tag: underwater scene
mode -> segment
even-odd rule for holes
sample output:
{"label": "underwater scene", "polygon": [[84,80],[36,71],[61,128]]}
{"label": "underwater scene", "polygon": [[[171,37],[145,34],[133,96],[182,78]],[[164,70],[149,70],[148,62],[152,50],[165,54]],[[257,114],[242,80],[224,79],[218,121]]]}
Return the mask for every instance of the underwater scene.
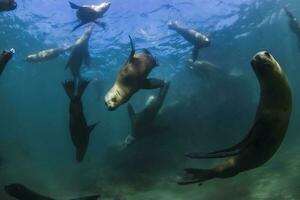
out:
{"label": "underwater scene", "polygon": [[0,200],[225,200],[300,200],[300,103],[300,68],[300,6],[298,0],[105,0],[0,0]]}

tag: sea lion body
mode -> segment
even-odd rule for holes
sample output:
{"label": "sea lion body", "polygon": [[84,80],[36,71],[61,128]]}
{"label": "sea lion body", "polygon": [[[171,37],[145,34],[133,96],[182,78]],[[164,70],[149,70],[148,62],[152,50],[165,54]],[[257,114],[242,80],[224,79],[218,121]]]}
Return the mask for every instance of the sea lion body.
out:
{"label": "sea lion body", "polygon": [[136,113],[131,105],[132,104],[128,104],[128,112],[131,122],[132,133],[126,138],[125,143],[127,145],[128,145],[133,141],[142,139],[148,135],[148,133],[153,131],[153,123],[160,110],[162,106],[169,88],[169,83],[165,83],[165,85],[161,88],[160,89],[158,96],[151,99],[148,103],[145,109],[138,113]]}
{"label": "sea lion body", "polygon": [[127,102],[138,90],[143,89],[153,89],[163,87],[164,81],[157,79],[148,79],[147,77],[153,68],[157,66],[157,62],[150,52],[144,49],[144,52],[136,54],[132,40],[130,37],[132,50],[130,55],[127,61],[118,74],[115,82],[113,86],[105,96],[105,103],[109,110],[115,110],[119,106]]}
{"label": "sea lion body", "polygon": [[81,67],[83,63],[84,62],[88,67],[90,63],[90,61],[89,44],[89,39],[91,35],[92,31],[92,28],[90,27],[88,28],[87,28],[83,34],[76,42],[74,46],[68,61],[66,68],[70,68],[72,74],[74,78],[79,78],[81,77],[80,72]]}
{"label": "sea lion body", "polygon": [[179,184],[183,184],[200,183],[215,178],[226,178],[234,176],[241,172],[253,169],[259,167],[272,158],[272,157],[276,152],[284,139],[288,126],[292,109],[292,96],[290,87],[287,78],[279,65],[272,55],[267,52],[259,52],[254,57],[251,62],[254,71],[259,81],[261,90],[261,96],[254,122],[254,124],[246,137],[239,143],[229,148],[208,153],[193,153],[187,154],[188,157],[196,159],[215,158],[222,158],[231,157],[222,164],[212,169],[195,169],[191,168],[185,169],[186,175],[179,180]]}
{"label": "sea lion body", "polygon": [[211,42],[210,41],[208,37],[201,33],[197,31],[192,29],[188,29],[181,26],[180,26],[178,22],[172,22],[168,24],[169,29],[174,30],[179,34],[186,40],[193,45],[194,45],[193,54],[192,59],[193,57],[193,61],[196,61],[198,57],[200,49],[207,47],[209,47]]}
{"label": "sea lion body", "polygon": [[293,33],[297,36],[298,40],[298,47],[300,50],[300,24],[296,17],[293,14],[286,6],[284,9],[286,13],[289,18],[289,25]]}
{"label": "sea lion body", "polygon": [[103,17],[103,15],[107,12],[109,8],[111,3],[109,2],[104,2],[98,5],[87,5],[79,6],[71,2],[69,2],[72,9],[76,9],[77,10],[76,15],[81,22],[81,23],[74,28],[73,31],[75,30],[79,27],[87,23],[93,22],[101,26],[105,26],[102,22],[102,24],[97,22],[96,20]]}
{"label": "sea lion body", "polygon": [[15,51],[16,50],[12,49],[9,51],[3,51],[0,55],[0,75],[1,75],[5,68],[5,67],[9,61],[13,56],[15,52]]}
{"label": "sea lion body", "polygon": [[74,46],[68,46],[70,47],[60,48],[56,48],[44,50],[34,54],[28,55],[25,60],[26,61],[32,63],[36,63],[44,61],[48,61],[56,58],[73,47]]}
{"label": "sea lion body", "polygon": [[[6,193],[15,198],[19,200],[56,200],[53,198],[47,197],[30,190],[30,189],[23,185],[19,184],[12,184],[4,187],[4,189],[6,192]],[[79,198],[71,199],[72,200],[96,200],[101,196],[99,195],[90,195],[92,196],[88,196]]]}
{"label": "sea lion body", "polygon": [[66,81],[63,85],[67,94],[68,95],[70,99],[69,114],[70,114],[69,125],[72,141],[74,145],[76,148],[76,158],[78,162],[82,161],[86,152],[88,146],[90,134],[97,124],[94,124],[90,126],[88,126],[85,118],[81,98],[89,82],[87,81],[80,80],[78,84],[78,87],[77,94],[75,94],[76,90],[75,87],[76,83],[73,81]]}
{"label": "sea lion body", "polygon": [[16,4],[15,0],[0,0],[0,12],[5,11],[11,11],[16,9],[17,7],[17,2]]}

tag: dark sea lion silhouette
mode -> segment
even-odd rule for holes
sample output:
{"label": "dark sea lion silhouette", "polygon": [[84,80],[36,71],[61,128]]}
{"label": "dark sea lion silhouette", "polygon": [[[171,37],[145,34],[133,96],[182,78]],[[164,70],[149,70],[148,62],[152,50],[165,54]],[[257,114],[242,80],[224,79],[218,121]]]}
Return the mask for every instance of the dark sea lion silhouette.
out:
{"label": "dark sea lion silhouette", "polygon": [[17,7],[17,2],[16,4],[15,0],[0,0],[0,12],[5,11],[11,11],[16,9]]}
{"label": "dark sea lion silhouette", "polygon": [[9,51],[3,51],[0,55],[0,75],[1,75],[5,68],[5,67],[9,61],[13,56],[15,52],[15,51],[16,50],[12,49]]}
{"label": "dark sea lion silhouette", "polygon": [[176,22],[170,22],[168,25],[169,29],[174,30],[179,34],[186,40],[194,46],[192,59],[194,60],[192,61],[196,61],[199,55],[200,48],[201,49],[207,47],[209,47],[211,42],[210,41],[208,37],[201,33],[196,31],[197,30],[189,29],[185,28],[179,25],[179,23],[175,21]]}
{"label": "dark sea lion silhouette", "polygon": [[74,46],[66,66],[66,68],[70,68],[72,74],[74,78],[79,79],[77,78],[81,78],[80,72],[83,62],[88,66],[90,65],[90,61],[89,44],[89,39],[93,30],[92,27],[88,27],[82,35],[76,42]]}
{"label": "dark sea lion silhouette", "polygon": [[298,42],[297,42],[299,50],[300,50],[300,24],[296,17],[293,14],[288,8],[289,7],[285,6],[284,9],[286,13],[289,18],[289,25],[293,33],[297,36],[298,40]]}
{"label": "dark sea lion silhouette", "polygon": [[76,82],[74,81],[65,81],[63,84],[65,90],[67,94],[70,99],[69,114],[70,114],[69,125],[72,141],[74,145],[76,148],[76,159],[79,163],[80,162],[82,161],[86,152],[88,146],[90,135],[92,131],[95,127],[98,124],[96,123],[92,125],[88,126],[84,115],[83,107],[81,98],[85,90],[89,83],[89,81],[83,80],[79,80],[77,91],[77,94],[75,94],[76,90]]}
{"label": "dark sea lion silhouette", "polygon": [[150,101],[148,105],[142,111],[138,113],[136,113],[131,105],[132,104],[128,104],[128,112],[131,122],[132,133],[125,139],[125,144],[128,145],[133,142],[133,141],[142,139],[142,138],[146,137],[149,132],[154,131],[152,126],[154,121],[160,110],[162,106],[169,88],[170,84],[171,83],[165,83],[165,85],[161,88],[160,89],[158,96]]}
{"label": "dark sea lion silhouette", "polygon": [[162,80],[151,78],[147,78],[147,77],[154,67],[158,66],[156,59],[152,55],[148,50],[144,49],[142,53],[136,53],[134,45],[132,40],[129,35],[131,47],[131,52],[129,57],[126,62],[118,73],[117,78],[112,88],[108,92],[105,97],[105,103],[107,107],[110,111],[114,110],[121,105],[127,102],[138,90],[143,89],[154,89],[159,88],[164,86],[164,81]]}
{"label": "dark sea lion silhouette", "polygon": [[292,96],[290,86],[287,78],[280,66],[270,53],[266,52],[259,52],[252,59],[251,64],[260,84],[261,93],[260,100],[255,118],[254,124],[246,137],[239,143],[229,148],[224,149],[208,153],[189,153],[187,156],[194,159],[217,158],[225,158],[230,157],[223,164],[211,169],[199,169],[189,168],[185,169],[185,175],[179,178],[179,184],[185,184],[200,183],[215,178],[226,178],[234,176],[242,172],[256,168],[262,165],[271,159],[280,146],[285,136],[288,126],[292,109]]}
{"label": "dark sea lion silhouette", "polygon": [[98,5],[87,5],[79,6],[71,2],[69,2],[72,9],[76,9],[77,10],[76,14],[78,18],[81,22],[71,31],[73,31],[87,23],[93,22],[102,27],[106,27],[104,23],[100,23],[96,21],[97,19],[102,18],[109,8],[111,4],[110,2],[104,2]]}
{"label": "dark sea lion silhouette", "polygon": [[[6,193],[15,198],[19,200],[56,200],[53,198],[47,197],[37,193],[31,190],[25,186],[20,184],[12,184],[5,186],[4,189],[6,192]],[[69,199],[72,200],[96,200],[101,196],[99,195],[90,195],[92,196],[88,196],[79,198]]]}

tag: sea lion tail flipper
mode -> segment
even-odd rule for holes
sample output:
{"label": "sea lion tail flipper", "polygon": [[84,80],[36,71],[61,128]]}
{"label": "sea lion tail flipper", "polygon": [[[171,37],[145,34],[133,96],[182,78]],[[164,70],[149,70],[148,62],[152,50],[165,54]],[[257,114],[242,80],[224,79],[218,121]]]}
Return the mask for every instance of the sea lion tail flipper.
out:
{"label": "sea lion tail flipper", "polygon": [[220,158],[224,158],[238,155],[240,152],[240,150],[236,149],[238,150],[234,150],[230,152],[221,152],[212,154],[208,153],[187,153],[186,156],[193,159],[207,159]]}
{"label": "sea lion tail flipper", "polygon": [[89,126],[88,127],[88,133],[90,134],[93,130],[99,123],[100,122],[98,122],[93,124]]}
{"label": "sea lion tail flipper", "polygon": [[162,88],[165,84],[166,83],[162,80],[153,78],[148,78],[150,79],[145,79],[142,84],[141,87],[143,89],[153,89]]}
{"label": "sea lion tail flipper", "polygon": [[198,58],[199,54],[199,51],[200,49],[198,45],[195,45],[193,50],[193,54],[192,57],[194,63]]}
{"label": "sea lion tail flipper", "polygon": [[73,28],[71,32],[73,32],[80,27],[86,24],[86,22],[82,22],[80,23],[76,26]]}
{"label": "sea lion tail flipper", "polygon": [[128,62],[128,63],[133,61],[135,52],[135,46],[133,41],[130,35],[127,36],[129,36],[131,48],[131,52],[127,62]]}
{"label": "sea lion tail flipper", "polygon": [[93,22],[99,26],[104,29],[106,29],[106,25],[107,27],[106,23],[102,22],[94,21]]}
{"label": "sea lion tail flipper", "polygon": [[88,196],[79,198],[71,199],[72,200],[96,200],[102,196],[100,195],[90,195],[92,196]]}
{"label": "sea lion tail flipper", "polygon": [[191,168],[187,168],[185,169],[184,170],[184,175],[180,176],[179,175],[179,180],[176,182],[180,185],[185,185],[199,183],[200,186],[202,183],[203,182],[211,179],[216,177],[216,175],[215,170],[199,169]]}
{"label": "sea lion tail flipper", "polygon": [[70,99],[72,99],[74,97],[75,89],[75,82],[72,80],[68,80],[62,83],[62,84],[65,90],[65,91]]}
{"label": "sea lion tail flipper", "polygon": [[127,107],[129,118],[130,116],[131,121],[135,118],[136,114],[134,110],[134,109],[130,103],[129,103]]}
{"label": "sea lion tail flipper", "polygon": [[81,79],[79,82],[78,87],[77,96],[81,98],[86,88],[90,82],[89,80],[85,80]]}
{"label": "sea lion tail flipper", "polygon": [[82,7],[80,6],[79,6],[74,3],[70,1],[69,0],[70,7],[73,9],[80,9]]}

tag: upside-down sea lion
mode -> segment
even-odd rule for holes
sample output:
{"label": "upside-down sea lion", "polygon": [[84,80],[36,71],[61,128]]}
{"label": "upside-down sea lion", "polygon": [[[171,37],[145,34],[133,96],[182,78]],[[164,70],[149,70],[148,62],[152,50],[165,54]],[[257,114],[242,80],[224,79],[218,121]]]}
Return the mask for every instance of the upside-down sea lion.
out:
{"label": "upside-down sea lion", "polygon": [[293,14],[288,8],[289,7],[285,6],[284,9],[286,13],[289,18],[289,25],[293,33],[297,36],[298,40],[298,47],[300,50],[300,24],[297,19]]}
{"label": "upside-down sea lion", "polygon": [[77,10],[76,14],[78,18],[81,22],[71,31],[73,31],[87,23],[93,22],[99,25],[100,26],[104,27],[105,25],[104,23],[100,23],[96,21],[97,19],[102,18],[109,8],[111,3],[109,2],[104,2],[98,5],[87,5],[79,6],[71,2],[69,2],[72,9],[76,9]]}
{"label": "upside-down sea lion", "polygon": [[[12,184],[5,186],[4,189],[6,192],[6,193],[15,198],[19,200],[56,200],[53,198],[47,197],[30,190],[30,189],[25,186],[21,184]],[[101,196],[99,195],[90,195],[92,196],[88,196],[79,198],[71,199],[72,200],[96,200]]]}
{"label": "upside-down sea lion", "polygon": [[151,78],[147,78],[147,77],[154,67],[158,66],[157,62],[150,52],[148,50],[144,49],[142,53],[136,54],[134,45],[132,40],[129,35],[131,47],[131,53],[127,61],[121,69],[117,76],[116,81],[113,86],[105,96],[105,103],[109,110],[114,110],[121,105],[127,102],[138,90],[143,89],[154,89],[159,88],[164,86],[164,81],[162,80]]}
{"label": "upside-down sea lion", "polygon": [[0,55],[0,75],[1,75],[5,68],[5,67],[9,61],[13,56],[15,52],[15,51],[16,50],[12,49],[8,51],[3,51]]}
{"label": "upside-down sea lion", "polygon": [[37,63],[39,62],[51,60],[56,58],[63,53],[73,48],[72,44],[71,46],[69,46],[61,48],[56,48],[44,50],[34,54],[28,55],[25,59],[25,61],[32,63]]}
{"label": "upside-down sea lion", "polygon": [[[85,118],[81,98],[85,90],[89,83],[89,81],[81,80],[80,80],[78,84],[78,87],[76,91],[76,82],[74,81],[67,81],[63,83],[64,88],[67,94],[70,99],[69,114],[70,114],[69,125],[72,141],[74,145],[76,148],[76,159],[79,163],[80,162],[82,161],[86,152],[88,146],[90,134],[97,124],[98,123],[88,126]],[[76,93],[77,90],[77,95]]]}
{"label": "upside-down sea lion", "polygon": [[187,156],[194,159],[215,158],[223,158],[230,157],[223,164],[211,169],[197,169],[191,168],[185,169],[185,175],[181,177],[178,183],[183,184],[201,183],[214,178],[226,178],[234,176],[242,172],[256,168],[262,165],[272,158],[272,157],[278,149],[284,138],[288,127],[292,109],[292,96],[290,86],[287,77],[273,56],[267,52],[259,52],[252,59],[251,64],[260,84],[261,92],[260,100],[255,118],[254,124],[246,137],[239,143],[229,148],[207,153],[193,153],[187,154]]}
{"label": "upside-down sea lion", "polygon": [[125,139],[125,145],[130,145],[133,141],[142,139],[142,138],[146,137],[149,132],[153,131],[153,127],[152,126],[154,121],[162,106],[169,88],[170,83],[165,83],[164,87],[161,88],[157,97],[152,99],[151,100],[147,105],[145,109],[138,113],[136,113],[131,105],[132,104],[128,104],[128,112],[131,122],[132,133]]}
{"label": "upside-down sea lion", "polygon": [[82,35],[76,42],[74,46],[68,61],[66,68],[70,68],[72,74],[74,78],[81,78],[80,71],[83,61],[88,67],[90,64],[90,56],[88,46],[89,48],[89,39],[91,35],[92,31],[92,27],[88,27]]}
{"label": "upside-down sea lion", "polygon": [[0,12],[5,11],[11,11],[16,9],[17,7],[17,2],[16,4],[15,0],[0,0]]}
{"label": "upside-down sea lion", "polygon": [[189,29],[185,28],[179,25],[179,23],[175,21],[176,22],[170,22],[168,25],[169,29],[174,30],[179,34],[186,40],[194,46],[192,59],[195,61],[197,60],[199,54],[199,50],[206,47],[210,46],[210,42],[211,43],[208,37],[201,33],[196,31],[197,30]]}

